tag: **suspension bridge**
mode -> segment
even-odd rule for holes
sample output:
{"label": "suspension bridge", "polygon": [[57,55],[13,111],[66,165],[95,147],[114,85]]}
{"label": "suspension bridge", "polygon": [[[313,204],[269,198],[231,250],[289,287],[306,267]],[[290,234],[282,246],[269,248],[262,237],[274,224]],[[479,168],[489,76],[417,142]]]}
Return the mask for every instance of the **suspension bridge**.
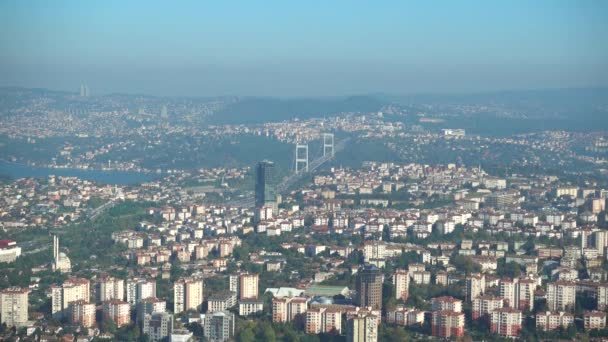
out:
{"label": "suspension bridge", "polygon": [[[351,139],[346,138],[334,144],[334,134],[330,133],[323,133],[322,155],[311,161],[309,159],[308,144],[296,144],[295,152],[294,167],[293,172],[282,180],[276,187],[277,193],[281,194],[285,192],[294,185],[329,161],[333,159],[336,153],[342,151]],[[228,202],[227,205],[234,207],[253,207],[255,203],[253,194],[236,200]]]}

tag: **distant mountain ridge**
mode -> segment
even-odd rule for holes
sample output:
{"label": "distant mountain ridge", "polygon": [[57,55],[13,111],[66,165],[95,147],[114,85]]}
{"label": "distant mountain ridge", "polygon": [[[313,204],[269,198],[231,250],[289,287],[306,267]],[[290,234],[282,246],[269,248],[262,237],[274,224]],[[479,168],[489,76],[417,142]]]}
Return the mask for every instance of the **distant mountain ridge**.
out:
{"label": "distant mountain ridge", "polygon": [[346,112],[358,112],[363,113],[379,111],[387,102],[381,100],[370,96],[350,96],[352,97],[317,99],[319,98],[291,99],[263,98],[243,98],[225,107],[221,110],[215,113],[210,119],[210,123],[215,124],[246,124],[281,121],[295,119],[293,118],[306,119],[317,117],[330,116]]}

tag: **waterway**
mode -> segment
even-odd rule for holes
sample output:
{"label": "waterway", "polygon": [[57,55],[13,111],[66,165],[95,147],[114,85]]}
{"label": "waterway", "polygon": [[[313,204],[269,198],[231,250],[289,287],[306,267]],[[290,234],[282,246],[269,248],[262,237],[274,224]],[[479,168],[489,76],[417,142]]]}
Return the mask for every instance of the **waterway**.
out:
{"label": "waterway", "polygon": [[66,176],[77,177],[81,179],[107,184],[128,185],[140,183],[159,178],[159,174],[124,171],[109,171],[97,170],[75,169],[60,169],[54,168],[38,167],[4,161],[0,159],[0,175],[8,176],[14,179],[23,178],[45,178],[50,175],[61,176]]}

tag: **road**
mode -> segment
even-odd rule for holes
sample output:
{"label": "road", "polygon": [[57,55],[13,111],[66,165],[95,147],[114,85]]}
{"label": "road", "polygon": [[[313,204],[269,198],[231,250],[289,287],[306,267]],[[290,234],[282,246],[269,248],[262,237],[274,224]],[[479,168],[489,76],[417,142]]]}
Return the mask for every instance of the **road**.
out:
{"label": "road", "polygon": [[115,204],[116,206],[116,201],[117,200],[113,199],[96,208],[91,210],[85,214],[86,218],[90,220],[94,220],[106,210],[112,208]]}

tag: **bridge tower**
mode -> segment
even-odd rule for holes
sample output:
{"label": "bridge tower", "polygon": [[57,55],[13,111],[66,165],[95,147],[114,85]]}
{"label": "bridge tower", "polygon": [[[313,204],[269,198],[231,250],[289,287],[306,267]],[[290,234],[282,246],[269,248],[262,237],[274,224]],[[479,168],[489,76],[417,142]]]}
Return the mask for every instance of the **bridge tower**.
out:
{"label": "bridge tower", "polygon": [[304,172],[308,172],[309,163],[308,144],[297,144],[296,147],[295,171],[297,173],[301,172],[300,171],[304,170]]}
{"label": "bridge tower", "polygon": [[328,156],[332,158],[333,158],[334,154],[334,134],[332,133],[323,133],[323,155],[324,157]]}

